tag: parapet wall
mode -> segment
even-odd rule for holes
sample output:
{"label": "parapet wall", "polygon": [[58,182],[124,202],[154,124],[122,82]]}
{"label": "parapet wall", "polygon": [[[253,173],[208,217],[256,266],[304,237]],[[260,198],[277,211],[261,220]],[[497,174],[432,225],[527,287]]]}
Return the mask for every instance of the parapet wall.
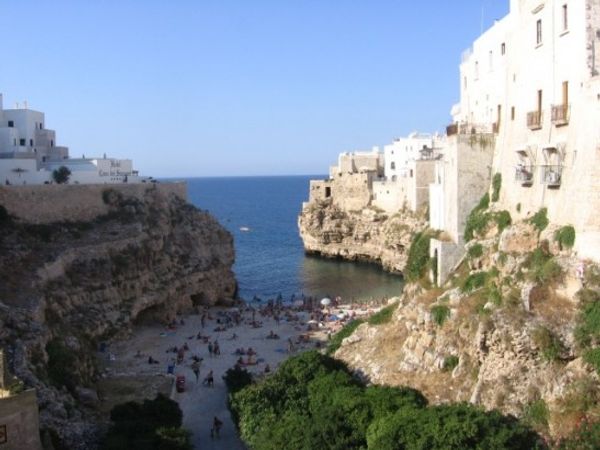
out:
{"label": "parapet wall", "polygon": [[39,431],[39,418],[36,391],[32,389],[7,398],[0,399],[0,449],[13,450],[42,450]]}
{"label": "parapet wall", "polygon": [[109,212],[109,206],[103,200],[103,192],[109,189],[120,192],[126,197],[134,197],[142,200],[148,192],[153,190],[167,196],[175,195],[187,200],[187,186],[185,182],[178,182],[174,183],[155,183],[95,185],[46,185],[0,186],[0,203],[12,216],[25,221],[38,224],[68,221],[90,221]]}

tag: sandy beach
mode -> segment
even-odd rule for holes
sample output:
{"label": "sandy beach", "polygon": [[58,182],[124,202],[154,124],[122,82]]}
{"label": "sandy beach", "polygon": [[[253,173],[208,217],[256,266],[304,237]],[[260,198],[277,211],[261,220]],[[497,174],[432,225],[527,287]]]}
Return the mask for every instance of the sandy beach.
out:
{"label": "sandy beach", "polygon": [[[309,312],[297,310],[287,307],[279,315],[279,320],[255,310],[254,316],[256,323],[252,323],[253,311],[236,308],[211,308],[206,315],[202,327],[202,315],[192,315],[179,318],[175,326],[169,327],[157,325],[136,327],[133,334],[129,339],[112,343],[103,356],[107,380],[130,377],[171,380],[170,396],[179,403],[184,415],[184,427],[193,433],[192,440],[195,448],[236,450],[246,448],[238,436],[227,407],[227,390],[222,377],[226,371],[234,366],[240,357],[235,351],[240,348],[247,350],[250,346],[257,354],[249,361],[257,364],[243,366],[257,376],[263,376],[267,363],[273,371],[290,355],[322,345],[330,331],[342,327],[340,321],[326,321],[320,327],[312,321],[315,331],[307,331],[311,317]],[[211,438],[210,429],[215,415],[224,423],[219,438]],[[174,364],[178,355],[172,349],[187,346],[181,362],[175,365],[172,375],[168,373],[168,366]],[[184,376],[186,380],[185,392],[176,392],[174,379],[178,376]],[[202,358],[198,383],[192,369],[193,357]],[[220,355],[210,356],[207,344],[216,341],[220,348]],[[204,386],[203,380],[212,369],[214,377],[214,387]],[[266,338],[271,331],[278,335],[278,339]],[[292,353],[288,347],[290,338],[293,344]],[[231,322],[228,326],[224,325],[227,316]],[[150,357],[159,363],[149,364]],[[145,394],[150,397],[156,394],[150,391]],[[248,356],[243,355],[242,360],[246,363]],[[230,317],[237,317],[238,325]],[[356,311],[360,316],[367,311]],[[340,309],[331,312],[339,314]]]}

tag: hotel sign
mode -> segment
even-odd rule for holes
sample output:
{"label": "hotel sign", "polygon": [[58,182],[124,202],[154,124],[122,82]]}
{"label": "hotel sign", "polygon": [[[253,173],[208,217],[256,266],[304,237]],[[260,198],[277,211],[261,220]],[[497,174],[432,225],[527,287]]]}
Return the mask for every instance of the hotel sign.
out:
{"label": "hotel sign", "polygon": [[6,425],[0,425],[0,444],[4,444],[7,443],[7,432]]}

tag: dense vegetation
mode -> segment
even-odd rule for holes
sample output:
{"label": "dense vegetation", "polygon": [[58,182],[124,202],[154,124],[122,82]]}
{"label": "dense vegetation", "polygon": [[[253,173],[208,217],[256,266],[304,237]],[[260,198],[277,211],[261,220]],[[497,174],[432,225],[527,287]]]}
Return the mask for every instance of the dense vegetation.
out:
{"label": "dense vegetation", "polygon": [[57,184],[62,184],[67,183],[71,175],[71,173],[70,169],[65,166],[61,166],[57,169],[56,169],[52,172],[52,176],[54,180]]}
{"label": "dense vegetation", "polygon": [[429,259],[430,240],[431,236],[426,232],[419,232],[414,235],[411,244],[409,251],[408,258],[405,270],[405,275],[408,281],[416,281],[422,278],[428,265]]}
{"label": "dense vegetation", "polygon": [[254,450],[373,449],[383,450],[404,449],[526,449],[543,448],[536,433],[512,418],[504,416],[497,412],[485,412],[466,404],[429,407],[421,393],[412,389],[365,385],[353,377],[347,367],[341,362],[316,352],[308,352],[285,361],[276,373],[262,382],[248,386],[232,395],[230,404],[243,438]]}
{"label": "dense vegetation", "polygon": [[570,225],[562,227],[556,231],[554,238],[559,244],[561,250],[568,248],[572,248],[574,246],[576,233],[574,227]]}
{"label": "dense vegetation", "polygon": [[549,220],[547,217],[547,208],[542,208],[528,221],[540,232],[546,229],[549,224]]}
{"label": "dense vegetation", "polygon": [[132,402],[123,403],[114,407],[110,414],[112,424],[103,443],[103,450],[192,450],[189,433],[181,428],[182,422],[182,413],[177,403],[160,393],[154,400],[146,400],[142,403]]}
{"label": "dense vegetation", "polygon": [[467,217],[464,232],[464,239],[468,242],[475,238],[477,235],[481,234],[487,229],[491,222],[496,223],[499,233],[512,224],[512,219],[509,212],[505,210],[496,212],[492,212],[488,211],[490,200],[490,196],[486,193]]}

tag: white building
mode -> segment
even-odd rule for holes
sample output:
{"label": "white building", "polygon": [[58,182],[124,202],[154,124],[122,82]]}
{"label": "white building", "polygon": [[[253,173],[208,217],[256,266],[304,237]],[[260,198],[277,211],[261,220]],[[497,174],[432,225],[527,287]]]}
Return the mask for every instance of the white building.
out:
{"label": "white building", "polygon": [[600,0],[511,0],[509,14],[476,40],[461,65],[461,104],[454,108],[456,122],[460,124],[478,124],[489,127],[497,133],[493,170],[501,174],[503,179],[500,203],[515,217],[522,217],[546,207],[551,221],[558,224],[573,224],[577,230],[576,249],[581,256],[600,259],[600,217],[596,212],[600,204],[600,88]]}
{"label": "white building", "polygon": [[137,171],[133,170],[132,161],[104,157],[73,159],[69,158],[68,147],[56,146],[56,135],[54,130],[45,129],[45,117],[44,113],[28,109],[26,103],[14,109],[4,109],[2,94],[0,94],[0,184],[41,184],[53,182],[52,172],[62,166],[67,167],[71,172],[68,183],[97,184],[130,182],[132,183],[146,181],[144,178],[140,178]]}
{"label": "white building", "polygon": [[398,138],[392,144],[384,146],[385,180],[373,181],[373,204],[391,214],[403,209],[407,208],[414,212],[428,204],[429,198],[428,192],[429,184],[433,182],[435,160],[440,157],[440,151],[444,144],[444,137],[421,134],[415,132],[404,138]]}

